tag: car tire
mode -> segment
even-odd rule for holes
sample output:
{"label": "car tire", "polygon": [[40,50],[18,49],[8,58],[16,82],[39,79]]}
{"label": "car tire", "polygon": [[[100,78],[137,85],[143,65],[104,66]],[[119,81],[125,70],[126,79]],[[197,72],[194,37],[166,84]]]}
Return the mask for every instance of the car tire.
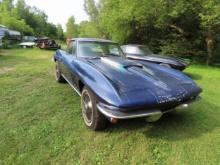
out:
{"label": "car tire", "polygon": [[59,64],[60,63],[56,62],[55,67],[55,78],[57,82],[61,83],[65,83],[66,81],[63,77],[61,73]]}
{"label": "car tire", "polygon": [[91,129],[96,131],[105,129],[107,125],[108,121],[106,117],[98,110],[96,106],[97,100],[95,96],[91,90],[86,87],[84,87],[82,91],[81,98],[81,106],[83,119],[86,126]]}
{"label": "car tire", "polygon": [[173,68],[168,64],[164,63],[160,63],[160,65],[168,68]]}

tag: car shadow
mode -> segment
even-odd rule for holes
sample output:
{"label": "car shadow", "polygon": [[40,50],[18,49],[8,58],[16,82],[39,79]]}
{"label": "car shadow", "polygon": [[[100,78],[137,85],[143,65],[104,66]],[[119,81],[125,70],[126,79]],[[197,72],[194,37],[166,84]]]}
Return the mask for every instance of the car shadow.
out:
{"label": "car shadow", "polygon": [[[143,133],[147,139],[151,138],[155,138],[162,139],[169,141],[175,141],[195,138],[201,136],[201,135],[212,131],[215,129],[220,127],[220,123],[215,116],[219,116],[219,114],[210,114],[209,110],[194,107],[193,109],[182,110],[163,115],[161,119],[156,122],[152,123],[147,123],[144,118],[135,119],[129,120],[122,120],[118,123],[114,125],[110,125],[110,127],[105,131],[113,133],[120,133],[124,131],[128,131],[132,132],[139,131]],[[210,107],[211,110],[215,110],[220,108],[207,102],[205,107]],[[217,110],[216,113],[220,113]]]}
{"label": "car shadow", "polygon": [[202,78],[202,76],[198,74],[194,73],[183,72],[185,73],[185,74],[194,80],[201,80]]}

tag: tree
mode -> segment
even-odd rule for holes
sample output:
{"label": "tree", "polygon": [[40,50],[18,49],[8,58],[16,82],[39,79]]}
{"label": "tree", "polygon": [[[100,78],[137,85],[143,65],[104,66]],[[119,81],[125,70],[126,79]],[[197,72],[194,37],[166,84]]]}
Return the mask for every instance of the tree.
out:
{"label": "tree", "polygon": [[31,34],[33,33],[33,29],[28,25],[26,23],[24,19],[19,19],[18,15],[16,15],[16,12],[14,6],[13,8],[12,0],[3,0],[0,4],[0,24],[7,26],[7,27],[12,29],[17,30],[24,34]]}
{"label": "tree", "polygon": [[79,25],[79,37],[90,37],[97,38],[101,35],[100,34],[94,23],[95,22],[87,21],[82,21]]}
{"label": "tree", "polygon": [[84,0],[84,8],[90,19],[90,21],[86,21],[81,23],[80,26],[80,35],[83,36],[93,37],[102,38],[106,38],[107,36],[105,34],[104,29],[100,24],[100,20],[99,22],[100,17],[100,13],[98,4],[96,4],[94,0]]}
{"label": "tree", "polygon": [[66,26],[66,37],[69,38],[74,38],[78,37],[78,27],[76,23],[75,24],[75,20],[74,16],[71,16],[68,20]]}
{"label": "tree", "polygon": [[1,1],[0,2],[0,24],[2,24],[8,27],[9,28],[20,31],[23,35],[24,35],[47,36],[53,38],[63,38],[63,33],[61,28],[60,27],[48,22],[47,19],[47,15],[42,11],[35,7],[28,6],[25,2],[24,0],[17,0],[16,4],[14,6],[13,1],[14,0],[3,0]]}
{"label": "tree", "polygon": [[100,24],[103,30],[106,34],[107,36],[116,41],[122,43],[133,42],[142,43],[143,41],[144,34],[148,33],[148,31],[144,29],[149,29],[149,27],[153,27],[153,18],[152,11],[153,11],[150,6],[151,1],[135,0],[104,0],[100,1]]}
{"label": "tree", "polygon": [[101,27],[110,38],[118,42],[123,43],[136,43],[147,44],[154,49],[154,51],[168,54],[172,54],[196,56],[204,55],[203,41],[202,40],[200,25],[200,18],[198,14],[201,10],[200,0],[183,1],[181,0],[156,0],[152,1],[146,0],[100,0],[99,9],[99,19]]}
{"label": "tree", "polygon": [[64,34],[62,26],[59,24],[57,26],[57,38],[60,40],[64,40]]}
{"label": "tree", "polygon": [[213,51],[215,43],[215,39],[217,38],[217,35],[220,31],[220,4],[218,0],[210,0],[208,1],[202,1],[202,5],[203,9],[201,13],[199,13],[199,15],[201,19],[201,25],[205,39],[207,48],[207,53],[206,64],[209,65],[213,57]]}
{"label": "tree", "polygon": [[57,37],[57,29],[56,25],[55,25],[51,23],[47,23],[47,25],[45,29],[47,30],[46,35],[50,37],[51,38],[56,39]]}
{"label": "tree", "polygon": [[94,0],[84,0],[84,8],[87,13],[89,16],[91,21],[97,21],[99,14],[99,12]]}
{"label": "tree", "polygon": [[[26,5],[24,0],[18,0],[15,6],[16,14],[14,14],[18,16],[18,19],[23,19],[34,31],[34,35],[41,36],[50,34],[49,33],[49,29],[47,28],[53,27],[47,23],[47,15],[43,12],[35,7],[31,7],[27,5]],[[53,29],[54,28],[50,29],[53,30]]]}
{"label": "tree", "polygon": [[1,13],[0,16],[0,24],[4,25],[11,29],[13,29],[19,31],[24,34],[31,34],[33,33],[33,29],[29,26],[26,24],[24,20],[18,20],[15,18],[6,13]]}
{"label": "tree", "polygon": [[0,10],[4,12],[9,11],[13,8],[13,0],[3,0],[1,1],[0,2]]}

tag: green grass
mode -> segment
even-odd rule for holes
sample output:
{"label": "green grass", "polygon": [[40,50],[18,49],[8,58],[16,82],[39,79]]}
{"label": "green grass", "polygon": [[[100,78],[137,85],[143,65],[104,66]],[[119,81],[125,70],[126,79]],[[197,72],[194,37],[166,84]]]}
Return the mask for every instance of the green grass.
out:
{"label": "green grass", "polygon": [[148,123],[143,119],[138,119],[121,121],[115,125],[110,125],[109,128],[102,132],[94,132],[89,130],[84,126],[80,109],[80,97],[66,84],[59,84],[54,81],[54,65],[51,59],[53,52],[49,51],[43,51],[36,49],[15,49],[0,52],[0,159],[0,164],[83,164],[87,165],[94,164],[169,164],[205,164],[220,164],[220,69],[216,68],[200,66],[192,66],[184,72],[190,75],[203,89],[202,100],[186,110],[182,110],[162,117],[157,123]]}

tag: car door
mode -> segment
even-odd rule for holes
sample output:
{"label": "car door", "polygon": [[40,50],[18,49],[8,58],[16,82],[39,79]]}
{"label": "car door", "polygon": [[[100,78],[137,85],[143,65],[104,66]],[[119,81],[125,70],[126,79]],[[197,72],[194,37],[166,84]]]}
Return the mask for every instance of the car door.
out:
{"label": "car door", "polygon": [[66,65],[68,64],[67,59],[68,61],[68,55],[71,51],[72,47],[71,49],[71,43],[69,44],[68,45],[65,52],[64,50],[62,53],[61,59],[60,57],[59,61],[59,66],[62,74],[65,78],[66,80],[67,78],[67,71],[68,67]]}
{"label": "car door", "polygon": [[74,86],[76,87],[77,85],[77,77],[74,70],[74,63],[76,59],[76,41],[72,40],[69,44],[67,50],[65,54],[63,54],[63,61],[62,72],[65,77],[69,82],[70,83]]}

